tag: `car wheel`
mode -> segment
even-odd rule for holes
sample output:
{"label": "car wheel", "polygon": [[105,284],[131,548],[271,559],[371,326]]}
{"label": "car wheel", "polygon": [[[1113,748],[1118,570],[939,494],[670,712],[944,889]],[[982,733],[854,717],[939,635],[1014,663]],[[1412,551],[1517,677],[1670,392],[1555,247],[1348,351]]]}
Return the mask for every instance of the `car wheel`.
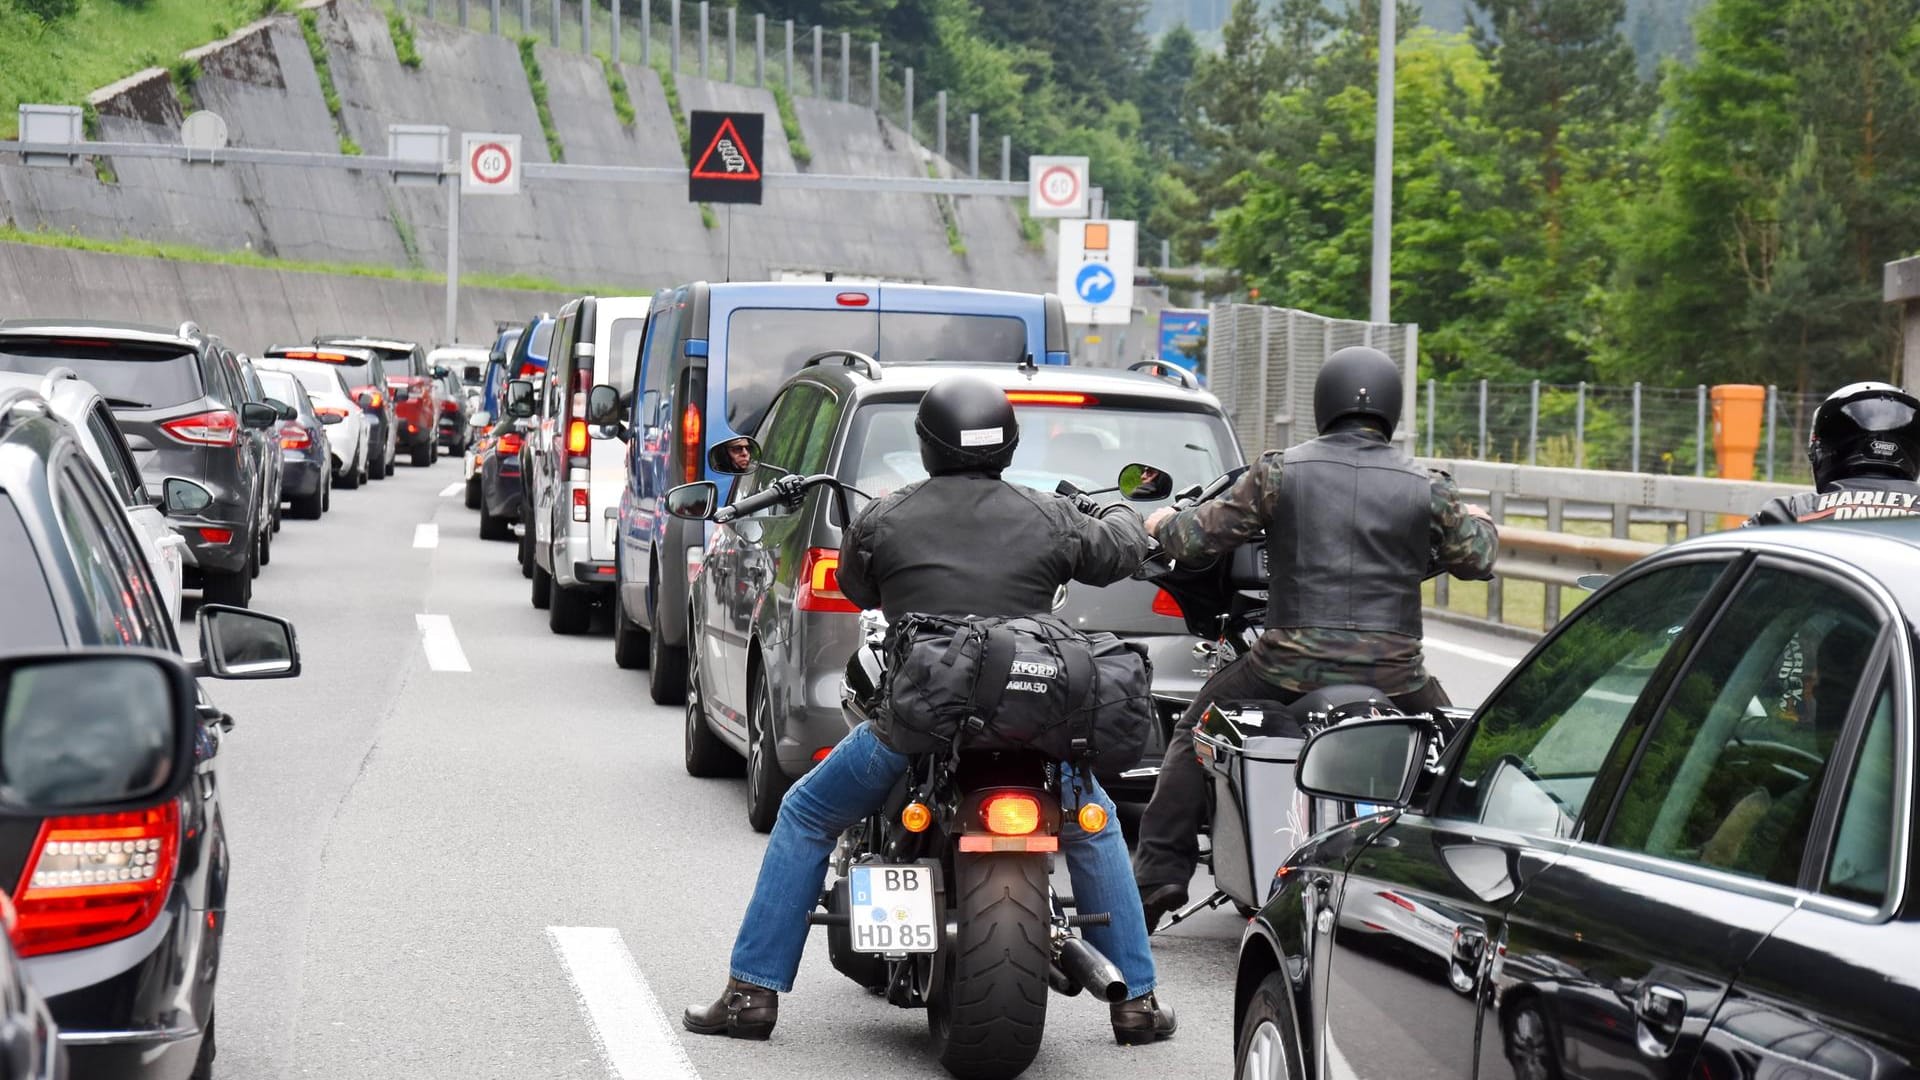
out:
{"label": "car wheel", "polygon": [[479,535],[482,540],[513,540],[511,525],[506,518],[490,514],[482,507],[480,511]]}
{"label": "car wheel", "polygon": [[482,509],[482,494],[478,475],[468,479],[465,486],[465,508],[477,510]]}
{"label": "car wheel", "polygon": [[213,1066],[217,1055],[216,1032],[217,1015],[210,1015],[203,1032],[200,1048],[189,1080],[211,1080],[213,1073]]}
{"label": "car wheel", "polygon": [[523,577],[531,577],[534,564],[532,551],[533,537],[533,530],[530,516],[523,511],[521,523],[522,528],[518,544],[518,557]]}
{"label": "car wheel", "polygon": [[687,773],[693,777],[708,778],[740,775],[744,762],[709,726],[704,707],[704,696],[700,681],[698,649],[689,655],[689,666],[684,715],[684,762]]}
{"label": "car wheel", "polygon": [[324,488],[321,508],[323,513],[330,511],[331,501],[331,494],[334,485],[332,476],[329,474],[324,479]]}
{"label": "car wheel", "polygon": [[411,464],[416,467],[429,467],[435,462],[435,447],[429,442],[426,446],[414,448],[411,454]]}
{"label": "car wheel", "polygon": [[647,667],[649,644],[647,631],[627,616],[623,599],[623,586],[617,581],[615,587],[613,603],[614,613],[614,652],[617,666],[626,670],[637,670]]}
{"label": "car wheel", "polygon": [[258,540],[258,554],[253,566],[253,574],[257,577],[262,567],[267,566],[271,562],[272,531],[269,527],[260,532]]}
{"label": "car wheel", "polygon": [[748,821],[756,832],[769,833],[776,821],[781,800],[791,783],[782,770],[777,755],[777,744],[772,722],[771,693],[764,675],[756,672],[750,688],[747,771],[748,785]]}
{"label": "car wheel", "polygon": [[307,520],[319,519],[324,512],[326,499],[326,484],[323,478],[321,489],[310,496],[295,497],[291,503],[291,512],[297,518]]}
{"label": "car wheel", "polygon": [[203,602],[247,608],[250,604],[255,570],[251,557],[247,565],[235,572],[205,571],[203,586]]}
{"label": "car wheel", "polygon": [[275,500],[272,510],[271,517],[271,523],[272,531],[276,533],[282,528],[282,506],[280,500]]}
{"label": "car wheel", "polygon": [[592,594],[584,589],[567,587],[554,583],[549,589],[549,626],[552,633],[564,635],[576,635],[585,633],[589,627],[592,611]]}
{"label": "car wheel", "polygon": [[551,604],[553,588],[551,575],[536,564],[531,568],[531,601],[534,608],[541,610],[548,610]]}
{"label": "car wheel", "polygon": [[[656,704],[668,705],[680,703],[684,700],[688,651],[685,647],[670,646],[665,643],[656,611],[649,637],[648,665],[650,670],[649,694]],[[693,625],[689,617],[689,638],[691,639]]]}
{"label": "car wheel", "polygon": [[1285,996],[1288,992],[1286,979],[1282,973],[1276,971],[1260,983],[1253,994],[1241,1019],[1236,1041],[1235,1076],[1241,1080],[1297,1080],[1298,1069],[1293,1065],[1295,1059],[1287,1041]]}
{"label": "car wheel", "polygon": [[1513,1013],[1504,1025],[1506,1040],[1505,1053],[1513,1070],[1515,1080],[1561,1080],[1562,1075],[1556,1060],[1549,1029],[1536,1000],[1527,1000]]}

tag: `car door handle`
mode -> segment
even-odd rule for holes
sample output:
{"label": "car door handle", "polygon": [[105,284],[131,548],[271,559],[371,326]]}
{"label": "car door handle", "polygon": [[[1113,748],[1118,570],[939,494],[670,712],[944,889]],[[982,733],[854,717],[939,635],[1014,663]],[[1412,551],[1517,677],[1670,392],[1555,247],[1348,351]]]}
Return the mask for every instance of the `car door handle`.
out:
{"label": "car door handle", "polygon": [[1448,980],[1455,990],[1461,993],[1470,993],[1478,981],[1481,965],[1486,952],[1487,938],[1481,930],[1465,926],[1456,926],[1453,932],[1448,967]]}
{"label": "car door handle", "polygon": [[1637,1044],[1642,1053],[1650,1057],[1664,1057],[1672,1051],[1677,1041],[1688,1012],[1686,995],[1680,991],[1658,983],[1644,983],[1633,997],[1634,1014],[1638,1022]]}

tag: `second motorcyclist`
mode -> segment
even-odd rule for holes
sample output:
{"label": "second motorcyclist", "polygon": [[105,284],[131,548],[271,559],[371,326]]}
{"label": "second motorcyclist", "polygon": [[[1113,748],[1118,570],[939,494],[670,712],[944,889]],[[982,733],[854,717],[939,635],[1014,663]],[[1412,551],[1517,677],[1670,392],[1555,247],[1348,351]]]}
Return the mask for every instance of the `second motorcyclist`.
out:
{"label": "second motorcyclist", "polygon": [[1148,518],[1148,529],[1174,559],[1196,559],[1226,552],[1265,532],[1270,580],[1266,629],[1247,654],[1225,665],[1207,681],[1173,731],[1152,797],[1141,821],[1134,868],[1148,927],[1184,904],[1198,857],[1197,836],[1207,804],[1207,779],[1195,756],[1193,730],[1209,702],[1227,700],[1294,700],[1318,688],[1359,683],[1385,692],[1401,710],[1425,713],[1449,702],[1423,665],[1421,584],[1434,565],[1466,579],[1489,578],[1496,552],[1496,530],[1483,512],[1460,501],[1451,478],[1417,466],[1390,443],[1402,407],[1401,372],[1388,355],[1371,348],[1353,346],[1330,356],[1316,379],[1313,410],[1320,437],[1290,449],[1266,453],[1218,498],[1179,513],[1165,507]]}
{"label": "second motorcyclist", "polygon": [[1816,410],[1809,428],[1807,453],[1814,472],[1815,491],[1773,499],[1746,522],[1747,526],[1886,517],[1920,516],[1920,400],[1899,388],[1883,382],[1852,383],[1833,392]]}

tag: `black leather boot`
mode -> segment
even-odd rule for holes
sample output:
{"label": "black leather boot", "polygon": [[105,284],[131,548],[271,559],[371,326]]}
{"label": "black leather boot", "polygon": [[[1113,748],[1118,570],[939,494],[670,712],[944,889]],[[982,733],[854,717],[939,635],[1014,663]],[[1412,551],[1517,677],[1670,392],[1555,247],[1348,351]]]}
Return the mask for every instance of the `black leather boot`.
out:
{"label": "black leather boot", "polygon": [[1155,995],[1151,994],[1109,1006],[1115,1041],[1122,1045],[1143,1045],[1173,1037],[1177,1027],[1175,1013],[1171,1008],[1160,1006]]}
{"label": "black leather boot", "polygon": [[1143,911],[1148,932],[1154,932],[1163,918],[1185,906],[1188,901],[1188,890],[1182,885],[1169,884],[1156,886],[1140,886]]}
{"label": "black leather boot", "polygon": [[689,1007],[684,1012],[683,1023],[688,1031],[705,1035],[720,1035],[740,1039],[765,1040],[769,1038],[777,1020],[779,994],[775,991],[729,978],[725,990],[716,1002],[702,1008]]}

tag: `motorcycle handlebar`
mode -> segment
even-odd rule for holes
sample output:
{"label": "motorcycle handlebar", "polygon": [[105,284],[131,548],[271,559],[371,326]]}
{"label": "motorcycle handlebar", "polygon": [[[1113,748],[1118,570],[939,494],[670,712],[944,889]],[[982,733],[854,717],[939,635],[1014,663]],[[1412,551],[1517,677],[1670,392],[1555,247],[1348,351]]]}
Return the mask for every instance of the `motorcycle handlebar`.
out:
{"label": "motorcycle handlebar", "polygon": [[743,498],[716,511],[712,520],[722,524],[783,503],[796,504],[811,488],[827,485],[846,491],[852,489],[830,474],[799,476],[790,474],[778,478],[766,489]]}

